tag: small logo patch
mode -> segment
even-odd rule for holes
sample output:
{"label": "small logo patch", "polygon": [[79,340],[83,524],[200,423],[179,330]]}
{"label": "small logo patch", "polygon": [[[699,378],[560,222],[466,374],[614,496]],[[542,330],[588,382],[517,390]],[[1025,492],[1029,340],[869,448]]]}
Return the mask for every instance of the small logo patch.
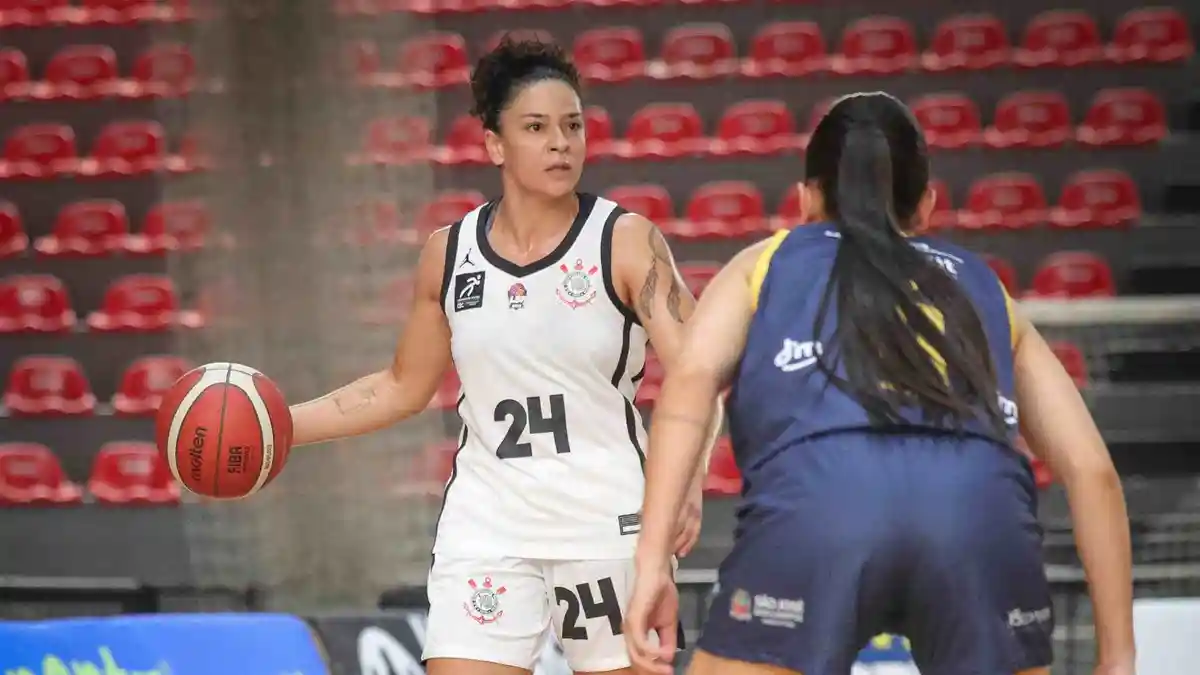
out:
{"label": "small logo patch", "polygon": [[561,302],[574,309],[579,308],[591,303],[595,299],[597,292],[592,278],[599,270],[598,266],[585,267],[581,259],[577,259],[573,267],[569,267],[565,264],[560,264],[560,270],[565,274],[564,278],[556,292]]}
{"label": "small logo patch", "polygon": [[509,308],[513,310],[518,310],[524,307],[527,295],[527,288],[519,282],[512,285],[508,290],[508,300]]}
{"label": "small logo patch", "polygon": [[468,602],[463,603],[464,609],[469,617],[481,625],[492,623],[502,618],[503,612],[500,608],[500,596],[507,592],[504,586],[493,589],[491,577],[485,577],[481,586],[473,579],[469,579],[467,583],[472,590],[472,594]]}
{"label": "small logo patch", "polygon": [[729,615],[735,620],[745,622],[749,622],[752,618],[752,609],[751,611],[752,600],[750,594],[746,591],[742,589],[736,589],[731,596]]}
{"label": "small logo patch", "polygon": [[454,291],[454,311],[457,312],[482,307],[483,301],[485,271],[479,271],[459,274],[455,276]]}

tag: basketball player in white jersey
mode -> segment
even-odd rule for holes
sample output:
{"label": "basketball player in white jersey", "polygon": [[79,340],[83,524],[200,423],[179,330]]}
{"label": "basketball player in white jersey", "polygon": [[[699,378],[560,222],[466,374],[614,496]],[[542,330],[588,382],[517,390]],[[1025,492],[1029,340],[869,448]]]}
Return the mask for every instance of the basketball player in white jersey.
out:
{"label": "basketball player in white jersey", "polygon": [[[681,281],[662,233],[651,223],[603,198],[575,192],[587,150],[577,72],[558,46],[506,40],[479,61],[471,80],[475,114],[484,122],[487,153],[502,175],[503,195],[431,236],[418,263],[415,302],[391,366],[316,400],[293,407],[296,444],[314,443],[378,430],[425,409],[452,360],[464,385],[457,409],[464,423],[438,526],[428,590],[431,605],[424,658],[432,675],[513,675],[531,671],[551,626],[574,673],[627,672],[630,662],[621,633],[623,609],[633,581],[632,557],[640,528],[645,432],[633,400],[643,369],[647,338],[668,370],[679,347],[683,325],[695,302]],[[698,537],[701,473],[697,475],[675,549],[685,555]]]}

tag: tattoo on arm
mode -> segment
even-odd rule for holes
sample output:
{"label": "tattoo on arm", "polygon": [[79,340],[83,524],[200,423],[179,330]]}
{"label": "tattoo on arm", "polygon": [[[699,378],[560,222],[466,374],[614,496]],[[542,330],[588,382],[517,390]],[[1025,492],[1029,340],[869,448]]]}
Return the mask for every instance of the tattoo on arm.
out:
{"label": "tattoo on arm", "polygon": [[354,383],[332,394],[332,400],[339,413],[344,416],[348,415],[368,407],[375,401],[377,394],[374,383],[367,381]]}
{"label": "tattoo on arm", "polygon": [[660,272],[659,266],[665,267],[669,282],[665,302],[668,312],[676,322],[683,323],[682,308],[682,288],[674,271],[669,251],[664,237],[656,227],[649,230],[649,241],[651,252],[651,265],[647,273],[638,297],[638,309],[646,320],[652,318],[658,286]]}

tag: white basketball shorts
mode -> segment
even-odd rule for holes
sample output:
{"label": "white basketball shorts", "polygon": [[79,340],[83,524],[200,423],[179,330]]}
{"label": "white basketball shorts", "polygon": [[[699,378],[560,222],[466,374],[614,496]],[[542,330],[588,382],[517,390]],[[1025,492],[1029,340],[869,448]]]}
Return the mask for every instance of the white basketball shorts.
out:
{"label": "white basketball shorts", "polygon": [[460,559],[437,555],[427,583],[430,608],[423,659],[452,658],[491,662],[532,670],[542,653],[551,625],[561,644],[565,659],[574,672],[603,672],[631,666],[621,628],[627,600],[633,588],[634,564],[632,559],[573,561],[514,559]]}

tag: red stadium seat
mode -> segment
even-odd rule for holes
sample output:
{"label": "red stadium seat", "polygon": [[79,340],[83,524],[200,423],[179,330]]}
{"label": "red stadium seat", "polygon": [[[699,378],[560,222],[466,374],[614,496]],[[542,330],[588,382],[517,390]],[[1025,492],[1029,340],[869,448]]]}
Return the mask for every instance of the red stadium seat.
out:
{"label": "red stadium seat", "polygon": [[470,69],[465,41],[461,35],[455,33],[431,32],[407,41],[400,47],[399,70],[404,80],[409,84],[424,88],[434,88],[461,84],[467,81]]}
{"label": "red stadium seat", "polygon": [[1015,228],[1026,228],[1042,222],[1047,218],[1047,206],[1042,186],[1032,174],[1011,172],[991,175],[977,180],[970,189],[965,210],[959,216],[959,226],[973,229],[998,227]]}
{"label": "red stadium seat", "polygon": [[464,2],[483,9],[497,8],[503,10],[516,10],[523,11],[560,9],[571,5],[575,0],[443,0],[443,2]]}
{"label": "red stadium seat", "polygon": [[131,253],[144,254],[157,254],[169,251],[193,251],[203,247],[211,227],[210,215],[204,202],[197,200],[183,200],[155,204],[146,216],[140,232],[130,235],[126,240],[125,249]]}
{"label": "red stadium seat", "polygon": [[82,5],[86,23],[114,25],[130,24],[154,17],[157,4],[156,0],[83,0]]}
{"label": "red stadium seat", "polygon": [[751,44],[749,56],[742,64],[742,75],[749,77],[798,77],[824,71],[829,67],[829,58],[825,41],[819,25],[814,22],[794,21],[767,24],[755,35]]}
{"label": "red stadium seat", "polygon": [[661,60],[650,63],[646,74],[657,79],[702,79],[728,75],[738,71],[738,65],[733,36],[728,26],[717,23],[689,24],[670,29],[664,37]]}
{"label": "red stadium seat", "polygon": [[1149,90],[1137,88],[1103,90],[1095,96],[1078,133],[1077,140],[1081,143],[1094,146],[1113,145],[1135,145],[1157,143],[1168,135],[1165,109],[1160,99]]}
{"label": "red stadium seat", "polygon": [[685,264],[680,267],[679,271],[685,283],[694,296],[699,297],[707,286],[721,269],[721,265],[717,263],[705,263],[701,262]]}
{"label": "red stadium seat", "polygon": [[657,398],[660,393],[665,376],[665,371],[661,362],[652,349],[647,349],[642,374],[635,397],[635,403],[640,404],[652,404]]}
{"label": "red stadium seat", "polygon": [[9,99],[22,98],[29,95],[31,85],[26,55],[21,50],[6,48],[0,50],[0,102]]}
{"label": "red stadium seat", "polygon": [[177,356],[145,356],[137,359],[124,371],[117,392],[113,395],[112,404],[115,411],[118,415],[134,416],[153,415],[157,410],[166,391],[192,367],[187,360]]}
{"label": "red stadium seat", "polygon": [[911,107],[914,115],[924,131],[929,147],[948,149],[959,149],[978,143],[981,133],[981,124],[979,111],[977,105],[965,95],[953,93],[923,95],[911,103]]}
{"label": "red stadium seat", "polygon": [[968,70],[978,70],[991,68],[1008,63],[1011,58],[1011,48],[1005,27],[997,17],[987,14],[972,14],[953,17],[940,23],[935,30],[930,50],[922,56],[922,66],[931,71]]}
{"label": "red stadium seat", "polygon": [[48,415],[88,415],[94,411],[96,400],[89,383],[79,363],[72,358],[60,356],[26,356],[18,359],[12,367],[3,399],[4,405],[12,414],[25,416]]}
{"label": "red stadium seat", "polygon": [[984,255],[984,260],[996,275],[998,279],[1010,297],[1015,298],[1019,297],[1020,293],[1020,285],[1018,281],[1016,272],[1011,263],[1004,259],[993,255]]}
{"label": "red stadium seat", "polygon": [[79,486],[68,480],[58,459],[50,449],[43,445],[32,443],[0,443],[0,504],[27,506],[65,505],[81,503],[82,491]]}
{"label": "red stadium seat", "polygon": [[1052,91],[1025,91],[1011,94],[1003,98],[997,105],[994,124],[984,131],[984,142],[991,147],[1000,148],[1020,147],[1025,148],[1037,148],[1058,147],[1069,141],[1074,135],[1067,100],[1061,93]]}
{"label": "red stadium seat", "polygon": [[1133,10],[1119,20],[1114,31],[1114,38],[1106,53],[1109,59],[1117,63],[1163,63],[1184,60],[1192,56],[1194,47],[1187,17],[1177,9],[1164,7]]}
{"label": "red stadium seat", "polygon": [[484,143],[484,129],[479,119],[470,115],[462,115],[453,121],[445,137],[445,147],[439,152],[438,161],[445,164],[487,164],[489,160]]}
{"label": "red stadium seat", "polygon": [[60,49],[50,60],[46,68],[44,86],[34,87],[34,95],[43,98],[59,98],[86,99],[108,94],[113,91],[118,75],[116,53],[111,47],[104,45],[72,45]]}
{"label": "red stadium seat", "polygon": [[1058,357],[1064,368],[1074,381],[1078,388],[1085,388],[1088,383],[1088,370],[1086,360],[1081,350],[1074,343],[1063,341],[1055,341],[1049,345],[1054,354]]}
{"label": "red stadium seat", "polygon": [[675,209],[670,195],[664,186],[652,184],[641,184],[615,187],[609,190],[606,197],[631,212],[636,213],[661,226],[673,220],[675,216]]}
{"label": "red stadium seat", "polygon": [[1129,224],[1141,217],[1141,205],[1139,193],[1130,176],[1123,171],[1110,169],[1102,169],[1079,172],[1070,177],[1064,186],[1058,206],[1051,210],[1050,219],[1052,224],[1062,227],[1096,226],[1111,227]]}
{"label": "red stadium seat", "polygon": [[180,500],[180,485],[174,479],[166,460],[152,442],[109,442],[100,448],[94,460],[92,471],[88,483],[88,490],[101,504],[128,505],[174,504]]}
{"label": "red stadium seat", "polygon": [[464,191],[444,191],[437,195],[434,199],[423,206],[416,222],[417,232],[426,234],[445,226],[450,225],[461,219],[471,211],[487,201],[485,196],[477,191],[466,190]]}
{"label": "red stadium seat", "polygon": [[1025,28],[1021,46],[1014,52],[1014,61],[1017,65],[1028,68],[1049,66],[1070,67],[1094,63],[1100,60],[1104,54],[1099,29],[1094,18],[1086,12],[1069,10],[1051,10],[1035,16]]}
{"label": "red stadium seat", "polygon": [[59,211],[52,233],[35,241],[34,247],[38,254],[44,256],[68,256],[91,257],[105,256],[123,249],[128,233],[128,221],[124,205],[114,200],[88,200],[65,205]]}
{"label": "red stadium seat", "polygon": [[716,155],[756,155],[773,154],[802,148],[803,138],[796,133],[795,124],[790,110],[784,102],[776,100],[753,100],[736,103],[725,111],[718,124],[717,137],[710,150]]}
{"label": "red stadium seat", "polygon": [[705,493],[715,496],[735,496],[741,493],[742,487],[742,478],[737,466],[729,437],[721,437],[713,449],[703,488]]}
{"label": "red stadium seat", "polygon": [[72,13],[71,0],[0,0],[0,26],[25,27],[41,26],[62,21]]}
{"label": "red stadium seat", "polygon": [[847,26],[842,38],[840,54],[832,58],[831,65],[833,71],[842,74],[895,74],[911,68],[917,61],[916,39],[911,24],[901,18],[881,16],[860,19]]}
{"label": "red stadium seat", "polygon": [[642,76],[645,72],[645,52],[642,34],[637,28],[626,27],[588,29],[577,36],[573,46],[574,59],[583,77],[590,80],[609,82],[616,82]]}
{"label": "red stadium seat", "polygon": [[29,332],[39,332],[50,333],[67,331],[75,325],[77,319],[64,284],[58,277],[47,275],[19,275],[0,279],[0,333]]}
{"label": "red stadium seat", "polygon": [[29,244],[29,238],[25,231],[24,225],[17,207],[10,202],[0,200],[0,258],[6,258],[18,255],[24,252]]}
{"label": "red stadium seat", "polygon": [[428,119],[417,117],[397,116],[377,118],[368,123],[365,147],[366,151],[365,162],[377,164],[404,164],[423,159],[430,153],[431,129]]}
{"label": "red stadium seat", "polygon": [[437,391],[431,401],[428,407],[429,409],[452,410],[456,408],[460,396],[462,392],[462,385],[456,370],[450,368],[445,375]]}
{"label": "red stadium seat", "polygon": [[952,227],[957,224],[958,214],[954,209],[950,189],[944,181],[932,179],[929,186],[936,192],[935,203],[928,225],[929,230],[938,230]]}
{"label": "red stadium seat", "polygon": [[704,184],[694,191],[686,208],[685,219],[672,234],[688,238],[721,237],[739,237],[763,231],[768,227],[768,222],[764,217],[764,206],[762,196],[755,184],[747,181],[720,181]]}
{"label": "red stadium seat", "polygon": [[618,144],[616,152],[619,156],[627,158],[670,158],[703,153],[708,150],[711,141],[703,136],[703,124],[697,110],[689,103],[653,103],[645,106],[636,112],[631,118],[624,143]]}
{"label": "red stadium seat", "polygon": [[593,105],[584,109],[584,119],[588,158],[610,157],[614,155],[616,148],[614,139],[613,124],[609,115],[605,109]]}
{"label": "red stadium seat", "polygon": [[25,125],[10,132],[6,141],[3,160],[0,164],[0,178],[42,178],[75,173],[79,166],[74,132],[70,127],[60,124],[47,123]]}
{"label": "red stadium seat", "polygon": [[165,144],[165,131],[159,122],[147,120],[113,122],[104,127],[95,142],[92,154],[81,163],[80,174],[97,176],[126,176],[157,171],[162,168],[166,153]]}
{"label": "red stadium seat", "polygon": [[1110,267],[1104,259],[1093,253],[1078,251],[1066,251],[1052,254],[1042,261],[1034,275],[1030,297],[1053,298],[1109,297],[1115,295],[1115,287]]}
{"label": "red stadium seat", "polygon": [[201,323],[199,313],[180,310],[178,295],[173,282],[166,276],[142,274],[131,274],[113,281],[106,290],[101,308],[88,316],[87,323],[92,330],[100,332],[146,332],[164,330],[177,326],[198,327]]}
{"label": "red stadium seat", "polygon": [[162,97],[183,95],[191,91],[195,84],[195,76],[196,66],[194,57],[185,44],[160,44],[139,54],[133,65],[133,84],[132,95]]}

